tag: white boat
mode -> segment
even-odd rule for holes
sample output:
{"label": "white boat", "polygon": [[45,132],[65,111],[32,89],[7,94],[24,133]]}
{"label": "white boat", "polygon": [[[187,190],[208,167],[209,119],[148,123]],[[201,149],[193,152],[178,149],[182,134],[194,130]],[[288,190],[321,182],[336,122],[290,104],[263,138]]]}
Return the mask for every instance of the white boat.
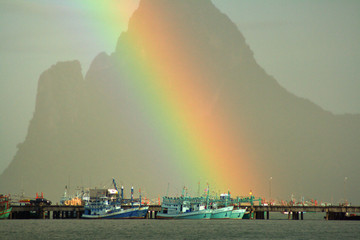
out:
{"label": "white boat", "polygon": [[164,197],[161,207],[161,212],[158,213],[157,216],[158,219],[210,219],[212,211],[211,209],[207,209],[204,199],[198,198],[192,198],[186,197],[174,198]]}
{"label": "white boat", "polygon": [[216,208],[218,209],[213,209],[211,216],[211,219],[229,219],[232,214],[232,213],[234,206],[226,206],[228,207]]}
{"label": "white boat", "polygon": [[87,202],[84,207],[85,211],[81,218],[92,219],[117,219],[132,218],[130,219],[137,218],[145,218],[147,212],[149,207],[148,206],[140,207],[135,207],[127,209],[122,208],[120,202],[112,202],[106,197],[102,197],[97,201],[91,202]]}
{"label": "white boat", "polygon": [[145,218],[148,211],[149,206],[141,206],[141,195],[139,206],[134,206],[133,193],[133,187],[131,190],[131,196],[130,205],[126,206],[121,204],[124,204],[123,189],[121,187],[121,195],[120,195],[116,186],[115,180],[113,178],[113,182],[115,189],[96,189],[90,190],[90,196],[89,201],[85,201],[84,213],[81,218],[92,219],[121,219],[128,218],[126,219],[141,218]]}
{"label": "white boat", "polygon": [[242,219],[246,211],[246,208],[242,209],[233,209],[230,217],[232,219]]}

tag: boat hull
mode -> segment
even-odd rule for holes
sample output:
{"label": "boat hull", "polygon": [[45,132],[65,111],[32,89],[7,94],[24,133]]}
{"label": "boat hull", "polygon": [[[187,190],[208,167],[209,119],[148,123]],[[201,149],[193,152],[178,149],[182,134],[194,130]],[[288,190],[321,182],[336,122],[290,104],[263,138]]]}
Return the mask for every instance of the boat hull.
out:
{"label": "boat hull", "polygon": [[131,219],[142,219],[146,218],[146,216],[148,212],[149,207],[147,206],[145,207],[140,207],[138,210],[138,211],[133,212],[132,217],[131,215]]}
{"label": "boat hull", "polygon": [[233,206],[229,206],[229,207],[220,208],[218,209],[214,209],[211,215],[211,219],[229,219],[232,214],[233,208],[234,208]]}
{"label": "boat hull", "polygon": [[5,219],[9,218],[9,216],[11,212],[12,208],[10,208],[12,207],[8,208],[2,211],[0,211],[0,219]]}
{"label": "boat hull", "polygon": [[143,207],[139,208],[135,208],[125,209],[127,210],[122,209],[116,212],[114,212],[98,215],[84,214],[83,213],[82,218],[89,219],[136,219],[145,218],[148,210],[148,207]]}
{"label": "boat hull", "polygon": [[157,216],[158,219],[210,219],[212,211],[213,210],[200,210],[202,211],[188,212],[176,214],[166,214],[158,213]]}
{"label": "boat hull", "polygon": [[247,213],[246,211],[243,217],[243,219],[249,219],[253,218],[253,213],[252,213],[248,211]]}
{"label": "boat hull", "polygon": [[232,211],[230,218],[233,219],[243,219],[246,209],[236,209]]}

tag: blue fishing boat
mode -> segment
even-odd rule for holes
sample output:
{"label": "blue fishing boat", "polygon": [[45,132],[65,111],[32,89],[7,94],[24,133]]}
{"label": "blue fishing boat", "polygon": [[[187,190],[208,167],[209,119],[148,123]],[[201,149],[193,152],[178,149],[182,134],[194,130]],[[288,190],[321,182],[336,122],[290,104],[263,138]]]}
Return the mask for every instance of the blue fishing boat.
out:
{"label": "blue fishing boat", "polygon": [[133,187],[131,190],[131,198],[130,205],[125,206],[123,205],[124,201],[123,194],[123,188],[121,188],[121,197],[118,191],[116,185],[114,178],[113,181],[115,189],[105,189],[107,190],[99,189],[94,189],[92,194],[91,192],[89,201],[86,201],[84,208],[84,213],[81,218],[90,219],[128,219],[145,218],[148,211],[149,206],[141,206],[141,196],[139,206],[134,206],[133,195]]}
{"label": "blue fishing boat", "polygon": [[140,218],[145,218],[149,207],[148,206],[138,207],[131,207],[125,210],[122,206],[120,202],[113,202],[107,197],[104,196],[99,198],[99,200],[92,202],[87,203],[84,207],[85,211],[82,217],[89,219],[118,219],[125,218],[129,219]]}

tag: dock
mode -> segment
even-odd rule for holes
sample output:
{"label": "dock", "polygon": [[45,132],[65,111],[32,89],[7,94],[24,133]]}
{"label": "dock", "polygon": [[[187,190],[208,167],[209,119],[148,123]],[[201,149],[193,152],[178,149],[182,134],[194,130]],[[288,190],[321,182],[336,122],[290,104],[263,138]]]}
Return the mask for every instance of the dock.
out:
{"label": "dock", "polygon": [[[35,205],[26,205],[24,206],[12,206],[12,211],[9,218],[12,219],[80,219],[84,211],[84,206],[77,206],[55,205],[41,205],[43,206]],[[150,205],[148,213],[146,217],[148,219],[152,219],[156,218],[156,215],[161,209],[160,205]],[[126,206],[123,208],[128,208],[131,206]]]}
{"label": "dock", "polygon": [[251,206],[248,208],[251,213],[253,213],[253,219],[265,219],[265,213],[266,215],[266,219],[270,219],[271,212],[280,212],[284,213],[284,212],[288,213],[288,219],[297,220],[304,220],[304,213],[307,212],[326,213],[325,220],[342,220],[346,219],[346,213],[360,213],[360,206],[295,206],[297,205],[291,206],[276,205],[264,206],[259,206]]}
{"label": "dock", "polygon": [[[325,213],[325,220],[342,220],[346,219],[346,213],[360,213],[360,206],[292,206],[272,205],[270,206],[255,205],[251,206],[246,206],[248,211],[250,212],[250,219],[271,219],[271,213],[277,212],[288,213],[288,220],[303,220],[305,212]],[[27,206],[12,206],[12,211],[9,218],[12,219],[27,219],[31,218],[40,219],[80,219],[84,211],[84,206],[49,205],[37,206],[25,205]],[[156,219],[156,215],[161,209],[161,205],[150,205],[146,219]]]}

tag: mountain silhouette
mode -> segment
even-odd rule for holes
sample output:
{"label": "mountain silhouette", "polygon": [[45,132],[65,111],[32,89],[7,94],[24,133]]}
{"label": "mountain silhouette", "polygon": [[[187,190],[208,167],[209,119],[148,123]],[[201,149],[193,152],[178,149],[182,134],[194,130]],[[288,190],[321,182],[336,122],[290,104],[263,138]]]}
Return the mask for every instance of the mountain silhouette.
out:
{"label": "mountain silhouette", "polygon": [[[351,188],[360,180],[357,159],[360,155],[360,115],[334,115],[305,99],[295,96],[281,86],[256,63],[253,53],[235,24],[215,7],[210,0],[154,0],[150,1],[142,0],[130,20],[128,30],[120,35],[115,50],[111,55],[100,53],[93,61],[86,75],[82,76],[80,63],[76,61],[60,62],[40,75],[34,115],[30,123],[25,141],[18,145],[18,150],[12,162],[0,177],[0,192],[18,193],[24,190],[29,195],[42,191],[55,202],[60,198],[65,185],[71,185],[74,192],[77,186],[102,186],[114,177],[130,189],[131,185],[144,189],[149,196],[154,197],[165,194],[168,183],[180,188],[182,184],[192,184],[195,191],[197,181],[210,181],[218,190],[227,191],[226,187],[239,194],[246,195],[250,189],[257,195],[269,197],[269,178],[272,177],[272,198],[290,198],[291,194],[324,200],[359,199],[359,193]],[[213,170],[219,175],[209,180],[212,175],[198,166],[198,159],[185,159],[201,148],[202,144],[208,147],[209,156],[220,156],[213,161],[201,162],[204,169]],[[350,179],[345,187],[344,176]]]}

